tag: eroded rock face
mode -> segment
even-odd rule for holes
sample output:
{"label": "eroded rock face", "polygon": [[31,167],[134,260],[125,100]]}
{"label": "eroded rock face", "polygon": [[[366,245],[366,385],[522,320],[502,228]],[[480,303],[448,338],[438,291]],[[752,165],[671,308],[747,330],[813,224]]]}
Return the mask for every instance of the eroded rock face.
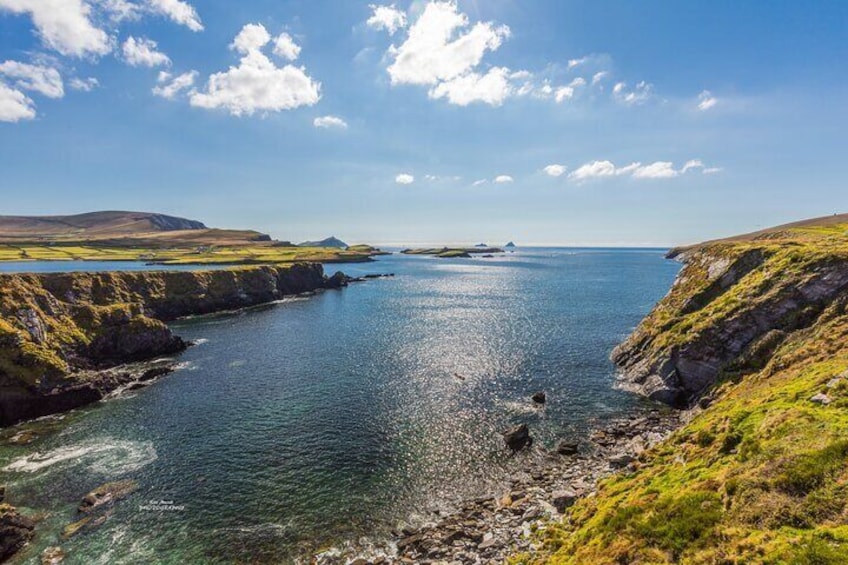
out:
{"label": "eroded rock face", "polygon": [[507,430],[503,433],[504,440],[507,446],[513,451],[518,451],[532,444],[532,439],[529,433],[529,429],[527,425],[522,423]]}
{"label": "eroded rock face", "polygon": [[682,255],[685,264],[672,289],[628,339],[614,350],[610,358],[620,367],[622,387],[670,405],[685,407],[706,393],[723,374],[743,374],[763,367],[774,352],[792,332],[808,327],[829,307],[848,298],[848,259],[815,249],[801,250],[786,245],[780,246],[765,241],[706,245]]}
{"label": "eroded rock face", "polygon": [[[198,315],[247,307],[276,300],[284,296],[338,287],[338,282],[347,280],[341,273],[332,280],[325,277],[321,264],[296,264],[289,266],[267,266],[206,271],[187,271],[19,274],[0,275],[0,426],[71,409],[100,399],[116,387],[127,383],[130,377],[90,373],[124,364],[174,354],[186,348],[187,344],[172,332],[165,322],[187,315]],[[85,379],[73,378],[83,372],[88,373]]]}
{"label": "eroded rock face", "polygon": [[4,561],[24,547],[32,538],[34,534],[34,522],[18,513],[14,508],[6,504],[0,504],[0,562]]}

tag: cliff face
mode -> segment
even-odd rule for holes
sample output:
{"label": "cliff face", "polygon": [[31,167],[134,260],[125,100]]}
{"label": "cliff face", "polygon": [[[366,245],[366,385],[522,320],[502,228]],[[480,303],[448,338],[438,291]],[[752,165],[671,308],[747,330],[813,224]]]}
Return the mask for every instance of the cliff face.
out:
{"label": "cliff face", "polygon": [[208,271],[185,271],[31,274],[0,275],[0,425],[9,425],[22,420],[62,411],[100,399],[106,393],[125,382],[154,375],[124,371],[102,371],[127,362],[144,360],[181,351],[187,345],[164,324],[180,316],[203,314],[255,305],[275,300],[287,295],[345,285],[344,275],[326,278],[320,264],[297,264],[286,267],[263,267]]}
{"label": "cliff face", "polygon": [[688,414],[689,422],[656,447],[642,453],[626,470],[601,483],[595,496],[578,501],[560,523],[552,524],[542,536],[543,550],[537,555],[517,556],[514,563],[593,564],[647,563],[848,564],[848,224],[835,222],[823,225],[801,225],[686,249],[685,266],[671,291],[612,357],[623,368],[625,385],[640,393],[680,405],[701,397],[706,400]]}
{"label": "cliff face", "polygon": [[848,246],[841,230],[822,229],[798,233],[767,234],[760,240],[713,243],[689,249],[678,257],[686,263],[672,289],[626,341],[614,350],[611,358],[621,368],[624,387],[663,402],[682,407],[703,395],[720,380],[762,368],[772,354],[792,333],[812,326],[828,310],[844,303],[848,297]]}

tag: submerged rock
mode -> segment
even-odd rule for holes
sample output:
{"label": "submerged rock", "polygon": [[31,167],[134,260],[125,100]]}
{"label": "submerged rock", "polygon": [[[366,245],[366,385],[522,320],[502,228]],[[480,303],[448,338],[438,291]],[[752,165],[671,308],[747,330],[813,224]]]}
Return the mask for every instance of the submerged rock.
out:
{"label": "submerged rock", "polygon": [[57,565],[63,561],[65,557],[65,554],[61,547],[56,546],[45,548],[41,555],[41,561],[42,565]]}
{"label": "submerged rock", "polygon": [[128,496],[137,490],[138,486],[136,481],[130,480],[123,480],[104,484],[89,492],[83,499],[78,511],[82,513],[89,513],[96,509],[112,503]]}
{"label": "submerged rock", "polygon": [[513,451],[518,451],[532,444],[532,439],[529,433],[528,425],[523,423],[509,429],[503,433],[504,440],[508,447]]}
{"label": "submerged rock", "polygon": [[546,393],[542,391],[541,391],[534,393],[531,398],[536,403],[540,404],[544,404],[546,401]]}

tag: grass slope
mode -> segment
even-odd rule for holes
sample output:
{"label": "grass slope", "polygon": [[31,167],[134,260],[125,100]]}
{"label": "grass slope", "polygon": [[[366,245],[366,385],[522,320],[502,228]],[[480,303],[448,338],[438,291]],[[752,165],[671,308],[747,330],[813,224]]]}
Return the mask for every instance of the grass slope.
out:
{"label": "grass slope", "polygon": [[[513,563],[593,564],[658,563],[721,564],[782,564],[805,565],[848,563],[848,293],[844,292],[817,312],[813,321],[789,332],[777,347],[758,359],[753,350],[743,354],[751,357],[726,370],[711,395],[715,400],[667,441],[641,457],[635,472],[616,475],[601,484],[596,495],[579,501],[561,521],[540,534],[545,549],[537,555],[515,555]],[[715,242],[688,249],[692,253],[733,260],[752,250],[763,253],[766,260],[717,297],[705,292],[710,284],[695,265],[636,331],[670,344],[683,343],[737,309],[768,301],[771,292],[802,282],[824,264],[833,265],[848,260],[848,225],[841,223],[815,223],[785,227],[732,241]],[[686,306],[698,294],[703,304],[696,310]],[[823,392],[830,401],[825,404],[810,400]]]}

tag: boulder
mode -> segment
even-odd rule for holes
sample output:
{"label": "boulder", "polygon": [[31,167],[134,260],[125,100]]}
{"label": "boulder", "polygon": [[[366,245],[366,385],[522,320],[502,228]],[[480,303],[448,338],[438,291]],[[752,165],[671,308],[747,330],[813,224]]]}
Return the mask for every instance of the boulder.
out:
{"label": "boulder", "polygon": [[128,496],[137,490],[138,486],[136,482],[132,480],[126,480],[107,483],[98,487],[87,494],[83,499],[81,504],[78,509],[80,513],[89,513],[103,506],[111,504],[116,501]]}
{"label": "boulder", "polygon": [[810,402],[816,403],[822,405],[827,405],[831,403],[831,400],[829,396],[823,393],[819,393],[810,398]]}
{"label": "boulder", "polygon": [[562,490],[554,491],[551,495],[551,503],[559,513],[563,513],[566,509],[574,504],[578,496],[573,490]]}
{"label": "boulder", "polygon": [[348,278],[342,271],[338,271],[326,279],[325,286],[330,289],[337,289],[342,288],[348,285]]}
{"label": "boulder", "polygon": [[625,453],[621,453],[613,455],[609,459],[609,463],[612,468],[616,469],[620,469],[625,467],[631,463],[635,460],[633,456],[629,454]]}
{"label": "boulder", "polygon": [[508,447],[513,451],[518,451],[532,444],[532,439],[529,433],[529,429],[527,425],[522,423],[511,428],[504,432],[503,435],[504,440]]}
{"label": "boulder", "polygon": [[566,440],[561,440],[556,447],[556,452],[562,455],[573,455],[577,453],[579,449],[579,443],[577,442]]}
{"label": "boulder", "polygon": [[35,525],[33,521],[19,514],[15,508],[3,503],[0,507],[0,562],[4,562],[21,549],[33,538]]}
{"label": "boulder", "polygon": [[544,404],[546,401],[546,393],[542,391],[541,391],[534,393],[531,398],[532,398],[533,402],[540,404]]}

